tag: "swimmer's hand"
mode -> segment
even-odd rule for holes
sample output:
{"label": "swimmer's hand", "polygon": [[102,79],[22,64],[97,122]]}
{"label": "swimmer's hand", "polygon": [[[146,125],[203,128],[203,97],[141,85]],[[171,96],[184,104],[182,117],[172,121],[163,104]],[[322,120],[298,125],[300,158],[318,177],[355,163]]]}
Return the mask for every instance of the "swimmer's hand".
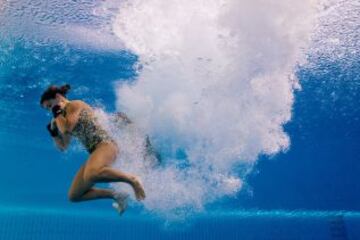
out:
{"label": "swimmer's hand", "polygon": [[63,111],[59,105],[55,105],[52,109],[52,112],[55,119],[58,115],[62,114]]}
{"label": "swimmer's hand", "polygon": [[59,135],[59,132],[57,126],[56,128],[56,124],[54,120],[53,120],[47,125],[47,129],[52,137],[55,137]]}

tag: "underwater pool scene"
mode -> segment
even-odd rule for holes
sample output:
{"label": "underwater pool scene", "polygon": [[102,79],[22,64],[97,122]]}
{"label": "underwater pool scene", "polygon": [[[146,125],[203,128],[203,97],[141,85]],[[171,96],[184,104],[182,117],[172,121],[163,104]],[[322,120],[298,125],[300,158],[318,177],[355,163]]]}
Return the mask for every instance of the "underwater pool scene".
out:
{"label": "underwater pool scene", "polygon": [[[2,164],[0,178],[0,240],[41,239],[111,240],[116,239],[174,239],[329,240],[360,240],[360,0],[280,0],[276,1],[244,0],[0,0],[0,155]],[[97,186],[130,193],[129,206],[121,217],[108,199],[74,202],[68,200],[69,187],[76,173],[89,156],[75,138],[65,153],[57,149],[46,129],[53,115],[40,107],[40,96],[49,85],[71,84],[68,100],[80,99],[92,106],[104,126],[118,142],[121,151],[113,166],[118,169],[133,173],[141,178],[146,194],[145,201],[137,202],[132,191],[125,183],[99,183]],[[148,137],[161,158],[159,166],[145,169],[142,160],[144,135]],[[118,129],[107,119],[116,112],[125,112],[135,124],[135,128]]]}

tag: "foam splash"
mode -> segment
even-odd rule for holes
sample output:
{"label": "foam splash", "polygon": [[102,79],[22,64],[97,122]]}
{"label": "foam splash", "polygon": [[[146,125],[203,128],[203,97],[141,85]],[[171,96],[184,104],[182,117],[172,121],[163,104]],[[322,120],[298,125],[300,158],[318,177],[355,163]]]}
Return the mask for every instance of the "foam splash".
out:
{"label": "foam splash", "polygon": [[[150,170],[143,167],[141,160],[141,144],[133,148],[130,140],[123,140],[123,154],[132,160],[126,160],[122,156],[115,166],[139,174],[143,180],[147,195],[144,205],[147,209],[162,213],[185,212],[189,210],[202,210],[206,204],[227,196],[234,195],[240,191],[244,183],[244,179],[251,170],[260,154],[272,155],[287,149],[291,143],[282,126],[291,119],[291,110],[294,99],[293,91],[300,86],[292,73],[295,65],[302,60],[303,52],[307,47],[312,29],[316,2],[309,0],[299,2],[287,1],[266,2],[262,1],[208,0],[196,0],[189,2],[177,0],[136,0],[121,2],[120,10],[113,24],[113,31],[124,43],[128,49],[139,56],[139,62],[136,69],[138,77],[134,84],[119,83],[116,87],[118,109],[127,112],[140,128],[140,132],[149,134],[164,158],[162,167]],[[115,188],[120,189],[122,185],[113,184]]]}

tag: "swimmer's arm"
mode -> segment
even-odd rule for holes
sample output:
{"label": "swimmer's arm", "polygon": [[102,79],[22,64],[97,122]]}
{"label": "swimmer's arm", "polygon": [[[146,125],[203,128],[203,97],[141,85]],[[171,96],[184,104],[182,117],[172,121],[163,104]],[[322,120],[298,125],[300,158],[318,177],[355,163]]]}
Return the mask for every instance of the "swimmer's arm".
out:
{"label": "swimmer's arm", "polygon": [[[58,128],[56,124],[56,123],[55,119],[52,119],[50,125],[51,126],[48,126],[49,131],[51,132],[52,138],[56,145],[61,151],[65,151],[69,144],[71,139],[71,135],[69,134],[62,134]],[[55,129],[57,134],[53,135],[51,131],[54,131]]]}
{"label": "swimmer's arm", "polygon": [[62,151],[66,150],[65,149],[63,142],[63,140],[61,136],[62,135],[57,135],[59,136],[53,137],[53,139],[55,143],[59,150],[60,149]]}
{"label": "swimmer's arm", "polygon": [[59,134],[58,136],[54,137],[53,138],[57,146],[61,151],[65,151],[67,148],[71,140],[71,135],[67,134]]}
{"label": "swimmer's arm", "polygon": [[59,130],[62,135],[68,135],[69,132],[71,132],[76,123],[77,122],[79,113],[82,108],[82,104],[80,102],[82,101],[73,101],[70,105],[67,112],[66,117],[65,117],[61,114],[57,116],[55,120],[56,122],[56,124]]}
{"label": "swimmer's arm", "polygon": [[56,117],[55,121],[59,131],[62,135],[66,133],[66,131],[67,133],[69,128],[68,125],[69,125],[66,118],[64,116],[60,115],[57,117]]}

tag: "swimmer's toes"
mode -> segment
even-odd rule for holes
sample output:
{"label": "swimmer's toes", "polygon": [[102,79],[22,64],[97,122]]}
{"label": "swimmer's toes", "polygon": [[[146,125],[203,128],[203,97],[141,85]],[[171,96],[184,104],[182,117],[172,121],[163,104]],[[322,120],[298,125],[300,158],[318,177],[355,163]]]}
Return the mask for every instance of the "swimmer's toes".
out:
{"label": "swimmer's toes", "polygon": [[146,196],[144,190],[142,189],[141,193],[140,191],[140,196],[141,200],[144,200]]}
{"label": "swimmer's toes", "polygon": [[140,201],[145,199],[145,193],[143,188],[141,187],[139,187],[136,191],[135,193],[136,197],[137,200]]}
{"label": "swimmer's toes", "polygon": [[136,195],[137,200],[144,200],[145,198],[145,192],[143,187],[140,183],[139,185],[137,185],[135,193]]}
{"label": "swimmer's toes", "polygon": [[139,201],[143,200],[144,198],[145,200],[145,192],[143,186],[138,177],[134,177],[133,179],[132,186],[134,190],[136,199]]}

